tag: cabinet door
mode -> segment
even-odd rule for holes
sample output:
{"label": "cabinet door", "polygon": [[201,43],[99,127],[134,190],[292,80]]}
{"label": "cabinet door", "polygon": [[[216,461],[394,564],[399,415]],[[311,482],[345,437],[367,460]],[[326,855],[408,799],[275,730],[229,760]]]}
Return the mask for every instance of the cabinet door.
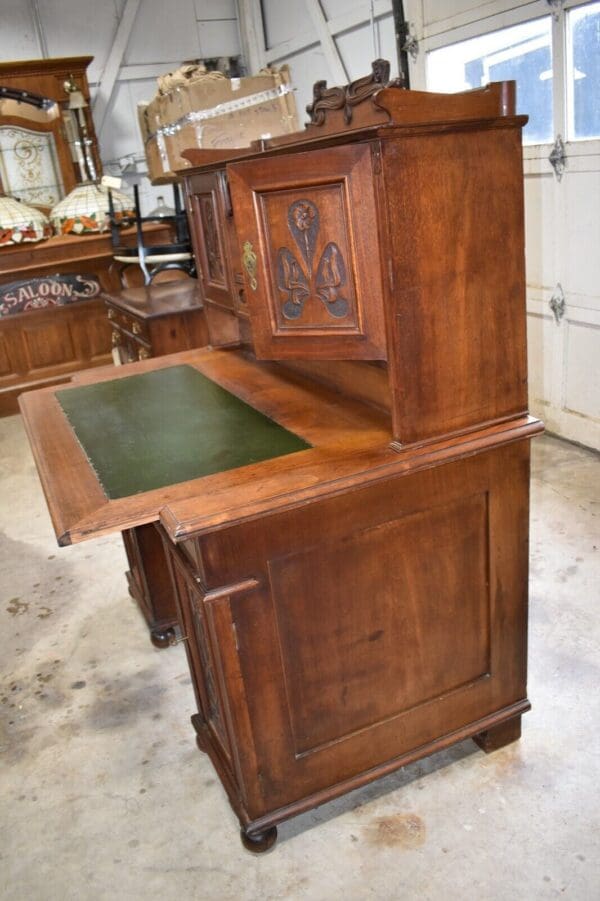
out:
{"label": "cabinet door", "polygon": [[188,182],[187,189],[194,252],[198,266],[198,276],[202,286],[204,299],[233,309],[233,296],[223,223],[230,211],[226,208],[224,190],[224,173],[217,172],[193,176]]}
{"label": "cabinet door", "polygon": [[230,740],[231,722],[230,707],[227,696],[223,690],[221,656],[215,652],[213,623],[208,614],[206,602],[206,592],[190,559],[179,549],[174,547],[167,537],[163,535],[163,542],[168,564],[180,624],[185,642],[186,652],[199,711],[192,719],[200,747],[209,753],[228,791],[234,786],[245,802],[244,789],[235,749]]}
{"label": "cabinet door", "polygon": [[386,359],[376,205],[371,144],[360,144],[256,161],[240,162],[227,168],[246,283],[246,298],[250,312],[257,356],[264,359],[309,358],[336,359]]}
{"label": "cabinet door", "polygon": [[508,718],[526,710],[525,653],[526,646],[528,447],[526,443],[393,480],[215,535],[205,559],[224,584],[254,586],[234,596],[226,588],[206,594],[203,605],[215,637],[244,779],[259,792],[249,813],[255,817],[335,787],[344,782],[386,768],[403,755],[421,756],[458,737],[479,732],[487,718]]}

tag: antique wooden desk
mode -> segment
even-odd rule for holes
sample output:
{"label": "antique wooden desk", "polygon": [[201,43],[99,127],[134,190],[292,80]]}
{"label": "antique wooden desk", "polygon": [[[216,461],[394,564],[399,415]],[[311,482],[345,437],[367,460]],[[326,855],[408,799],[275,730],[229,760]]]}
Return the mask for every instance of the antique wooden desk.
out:
{"label": "antique wooden desk", "polygon": [[[195,167],[185,176],[211,347],[85,375],[72,387],[29,394],[21,404],[57,534],[61,544],[147,524],[164,545],[170,578],[165,596],[183,632],[199,710],[193,718],[199,746],[210,755],[239,817],[245,845],[262,851],[276,840],[276,823],[471,735],[487,752],[519,737],[521,715],[530,708],[526,688],[529,442],[543,426],[527,415],[521,139],[522,117],[514,117],[514,84],[500,84],[462,95],[429,95],[383,86],[375,76],[339,90],[318,86],[309,129],[244,152],[190,151]],[[171,448],[158,454],[161,476],[151,484],[128,482],[132,470],[151,471],[117,457],[117,489],[97,456],[103,449],[83,429],[75,408],[113,409],[110,394],[135,404],[140,378],[157,379],[158,404],[172,407],[170,382],[184,373],[184,380],[230,392],[222,401],[181,402],[211,445],[191,454],[192,470],[176,462],[170,475],[164,467],[188,442],[156,412],[145,440],[151,451],[170,429]],[[240,399],[267,429],[284,430],[285,440],[254,454],[255,428],[239,412]]]}

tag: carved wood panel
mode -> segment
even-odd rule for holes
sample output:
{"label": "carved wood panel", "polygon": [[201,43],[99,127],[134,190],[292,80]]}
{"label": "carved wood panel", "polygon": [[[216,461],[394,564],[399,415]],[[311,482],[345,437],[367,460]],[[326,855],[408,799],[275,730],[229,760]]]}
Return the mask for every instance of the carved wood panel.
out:
{"label": "carved wood panel", "polygon": [[214,199],[212,194],[199,195],[199,210],[203,233],[207,266],[207,274],[209,283],[225,286],[224,268],[214,207]]}
{"label": "carved wood panel", "polygon": [[275,291],[280,295],[275,305],[276,321],[276,334],[292,331],[297,334],[312,334],[314,330],[338,332],[344,330],[361,335],[356,302],[356,295],[346,219],[343,184],[320,186],[305,191],[299,198],[297,190],[274,192],[261,196],[263,218],[271,252],[271,264],[275,277]]}
{"label": "carved wood panel", "polygon": [[384,359],[386,355],[378,239],[378,229],[371,146],[367,144],[270,159],[268,167],[255,161],[228,166],[234,212],[245,272],[246,292],[257,356],[264,358]]}
{"label": "carved wood panel", "polygon": [[206,174],[191,178],[188,188],[188,203],[194,253],[199,267],[199,279],[202,285],[205,300],[230,308],[234,306],[224,232],[225,212],[222,194],[222,187],[218,174]]}

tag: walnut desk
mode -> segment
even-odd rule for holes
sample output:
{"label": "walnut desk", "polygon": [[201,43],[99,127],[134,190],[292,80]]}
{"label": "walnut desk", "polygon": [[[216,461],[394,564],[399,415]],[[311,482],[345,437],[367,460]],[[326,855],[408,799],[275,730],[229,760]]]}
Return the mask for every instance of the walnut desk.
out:
{"label": "walnut desk", "polygon": [[[262,851],[275,841],[277,823],[471,735],[487,752],[519,737],[521,716],[529,707],[526,688],[529,444],[543,425],[527,415],[521,128],[526,119],[514,115],[514,84],[505,83],[458,95],[423,94],[387,85],[380,61],[371,76],[345,88],[317,87],[308,130],[233,151],[187,151],[186,193],[211,348],[123,366],[121,380],[187,365],[303,443],[266,456],[184,476],[111,499],[79,444],[54,390],[31,394],[21,403],[57,534],[63,543],[156,522],[199,707],[193,721],[199,746],[210,755],[240,821],[245,845]],[[114,371],[86,375],[62,396],[115,378]],[[227,403],[211,428],[224,427]]]}

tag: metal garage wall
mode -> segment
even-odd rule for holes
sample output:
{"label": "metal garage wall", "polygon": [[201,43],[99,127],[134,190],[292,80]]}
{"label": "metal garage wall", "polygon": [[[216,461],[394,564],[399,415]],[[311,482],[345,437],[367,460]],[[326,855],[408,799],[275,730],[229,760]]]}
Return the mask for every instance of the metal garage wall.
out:
{"label": "metal garage wall", "polygon": [[[420,51],[416,65],[411,70],[412,87],[444,89],[427,82],[427,56],[435,50],[523,23],[547,21],[551,37],[552,63],[544,75],[552,86],[552,132],[546,143],[529,143],[524,146],[528,334],[529,356],[529,393],[531,410],[545,420],[548,430],[600,450],[600,202],[600,136],[596,127],[584,137],[573,133],[573,88],[568,76],[570,16],[579,10],[600,19],[599,2],[583,3],[579,0],[493,0],[484,4],[469,0],[405,0],[405,10],[417,33]],[[560,135],[564,141],[564,171],[559,179],[549,160],[555,138]],[[600,93],[593,63],[573,72],[575,79],[589,78],[600,98]],[[596,43],[589,47],[589,60],[600,57],[600,32],[596,24]]]}

